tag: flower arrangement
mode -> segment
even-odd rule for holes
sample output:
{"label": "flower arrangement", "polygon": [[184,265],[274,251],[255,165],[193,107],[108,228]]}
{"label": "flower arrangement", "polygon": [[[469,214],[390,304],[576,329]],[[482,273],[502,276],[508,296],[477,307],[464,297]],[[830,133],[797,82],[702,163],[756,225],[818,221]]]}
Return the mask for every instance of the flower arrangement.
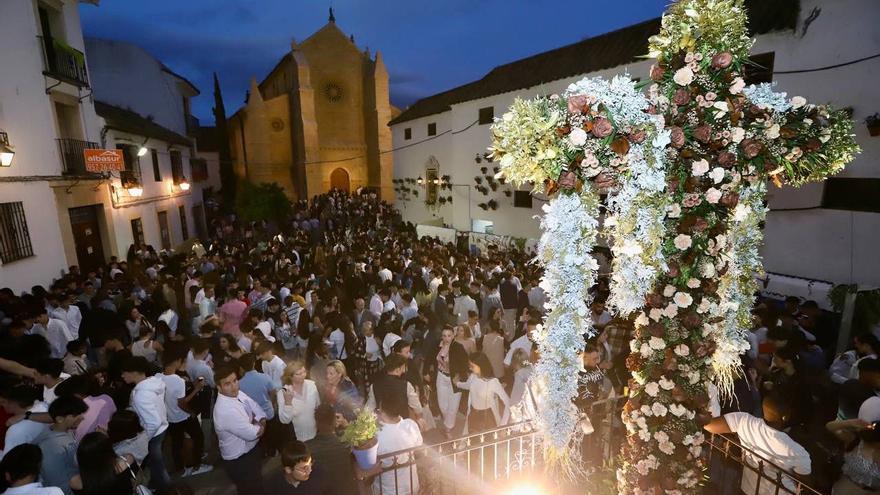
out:
{"label": "flower arrangement", "polygon": [[703,471],[702,425],[709,420],[707,383],[714,381],[722,392],[730,392],[746,342],[756,275],[762,271],[759,253],[767,180],[794,185],[820,180],[840,170],[858,152],[849,118],[844,112],[776,92],[770,85],[747,86],[742,76],[752,42],[747,33],[743,0],[682,0],[673,4],[662,20],[660,33],[649,40],[649,56],[656,58],[646,98],[627,77],[585,79],[570,86],[564,94],[517,101],[494,125],[490,159],[500,158],[499,175],[515,185],[529,184],[552,197],[545,206],[537,260],[546,268],[540,285],[547,292],[549,313],[536,338],[542,356],[535,370],[549,391],[538,418],[551,458],[571,466],[577,411],[571,402],[576,392],[577,356],[591,327],[588,308],[596,267],[592,254],[598,234],[598,187],[610,188],[605,226],[613,254],[610,305],[620,314],[634,314],[635,330],[627,365],[632,374],[629,399],[622,416],[629,435],[617,475],[620,494],[697,494]]}
{"label": "flower arrangement", "polygon": [[346,426],[341,439],[356,449],[366,449],[376,440],[376,436],[379,430],[378,420],[374,412],[364,407],[358,414],[357,417]]}

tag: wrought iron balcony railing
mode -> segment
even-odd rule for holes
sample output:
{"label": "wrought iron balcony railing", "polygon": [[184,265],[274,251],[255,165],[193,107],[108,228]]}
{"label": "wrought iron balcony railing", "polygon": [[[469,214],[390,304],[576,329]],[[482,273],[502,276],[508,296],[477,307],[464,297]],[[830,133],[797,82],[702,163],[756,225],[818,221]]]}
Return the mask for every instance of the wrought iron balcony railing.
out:
{"label": "wrought iron balcony railing", "polygon": [[67,175],[72,175],[95,174],[92,172],[87,171],[85,165],[84,150],[89,149],[99,149],[98,143],[85,141],[76,139],[62,138],[56,140],[58,144],[63,167],[63,173]]}
{"label": "wrought iron balcony railing", "polygon": [[44,74],[79,87],[90,87],[84,53],[55,38],[38,36],[42,50],[44,66]]}

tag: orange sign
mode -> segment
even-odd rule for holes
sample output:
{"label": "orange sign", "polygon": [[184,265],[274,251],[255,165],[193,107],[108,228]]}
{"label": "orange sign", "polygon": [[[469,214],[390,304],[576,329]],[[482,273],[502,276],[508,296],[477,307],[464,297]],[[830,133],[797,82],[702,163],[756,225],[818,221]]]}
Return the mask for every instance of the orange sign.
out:
{"label": "orange sign", "polygon": [[93,172],[124,171],[125,167],[124,159],[122,150],[108,149],[84,149],[85,171]]}

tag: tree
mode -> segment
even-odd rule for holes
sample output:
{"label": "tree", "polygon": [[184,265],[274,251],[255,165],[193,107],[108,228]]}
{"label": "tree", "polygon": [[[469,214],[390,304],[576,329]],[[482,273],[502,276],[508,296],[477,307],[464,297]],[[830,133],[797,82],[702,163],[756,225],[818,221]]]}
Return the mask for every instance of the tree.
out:
{"label": "tree", "polygon": [[228,208],[235,203],[236,193],[236,178],[231,157],[228,128],[224,104],[217,74],[213,73],[214,85],[214,95],[215,103],[213,110],[219,148],[219,159],[221,182],[221,193],[223,200],[224,207]]}
{"label": "tree", "polygon": [[236,197],[235,210],[244,221],[256,221],[271,220],[280,221],[285,219],[291,210],[291,203],[281,186],[276,183],[261,183],[256,185],[249,182],[244,182]]}

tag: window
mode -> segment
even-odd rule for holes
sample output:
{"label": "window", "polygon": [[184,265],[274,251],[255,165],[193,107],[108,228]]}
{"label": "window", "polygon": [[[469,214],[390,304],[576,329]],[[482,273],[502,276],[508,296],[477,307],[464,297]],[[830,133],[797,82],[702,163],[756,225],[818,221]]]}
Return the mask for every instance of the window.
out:
{"label": "window", "polygon": [[33,251],[22,201],[21,202],[0,203],[0,262],[7,263],[33,256]]}
{"label": "window", "polygon": [[141,218],[135,218],[130,221],[131,224],[133,243],[135,246],[139,246],[144,243],[144,237],[143,226]]}
{"label": "window", "polygon": [[775,56],[773,51],[768,53],[758,54],[750,57],[749,62],[744,68],[744,79],[747,84],[771,83],[773,79],[774,62]]}
{"label": "window", "polygon": [[154,179],[157,183],[161,181],[161,173],[159,165],[158,154],[157,150],[153,149],[150,149],[153,171]]}
{"label": "window", "polygon": [[830,178],[825,181],[824,195],[822,204],[823,208],[869,212],[880,212],[880,179],[876,178]]}
{"label": "window", "polygon": [[518,191],[514,191],[514,206],[517,207],[528,208],[532,208],[532,196],[530,191]]}
{"label": "window", "polygon": [[429,123],[427,127],[427,135],[430,136],[435,136],[437,133],[436,123]]}
{"label": "window", "polygon": [[119,174],[124,188],[127,184],[138,183],[139,185],[141,176],[140,172],[139,159],[137,155],[137,149],[134,145],[121,144],[117,144],[116,149],[121,150],[123,154],[125,170]]}
{"label": "window", "polygon": [[410,140],[412,137],[412,129],[410,128],[405,128],[404,131],[404,139],[406,140]]}
{"label": "window", "polygon": [[182,159],[181,152],[177,150],[170,150],[170,158],[172,170],[172,177],[174,184],[178,184],[184,176],[183,165]]}
{"label": "window", "polygon": [[179,205],[179,212],[183,242],[189,239],[188,225],[185,205]]}
{"label": "window", "polygon": [[478,233],[494,234],[494,225],[493,221],[478,219],[472,219],[472,231]]}
{"label": "window", "polygon": [[492,124],[494,120],[494,107],[490,107],[480,108],[478,114],[478,121],[479,125]]}

